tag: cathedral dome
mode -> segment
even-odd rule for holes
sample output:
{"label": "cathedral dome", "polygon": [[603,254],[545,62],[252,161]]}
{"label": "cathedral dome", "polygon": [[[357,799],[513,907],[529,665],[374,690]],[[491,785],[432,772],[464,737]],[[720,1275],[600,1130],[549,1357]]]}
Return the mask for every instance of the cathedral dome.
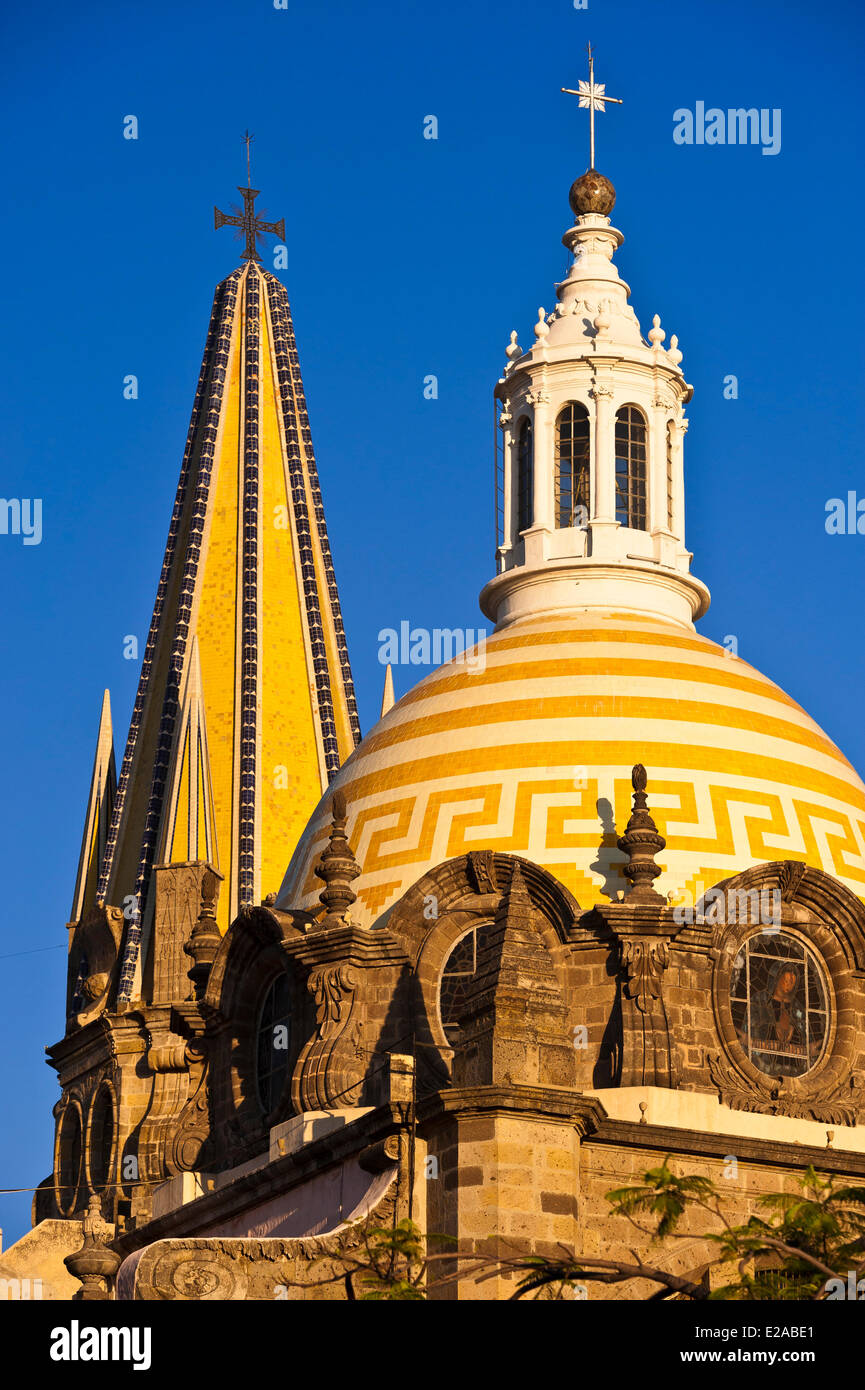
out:
{"label": "cathedral dome", "polygon": [[865,786],[840,751],[805,712],[771,680],[698,633],[672,621],[597,609],[527,618],[493,632],[484,649],[436,669],[405,695],[367,735],[338,774],[313,815],[292,857],[278,901],[316,911],[322,883],[313,872],[329,835],[333,789],[343,790],[348,806],[348,836],[362,871],[352,916],[369,925],[433,865],[473,850],[490,848],[526,857],[549,870],[573,892],[582,906],[624,890],[623,855],[615,846],[630,813],[632,764],[647,765],[651,812],[667,843],[656,888],[686,901],[725,877],[765,860],[800,859],[837,877],[861,897],[865,892],[865,857],[862,838]]}

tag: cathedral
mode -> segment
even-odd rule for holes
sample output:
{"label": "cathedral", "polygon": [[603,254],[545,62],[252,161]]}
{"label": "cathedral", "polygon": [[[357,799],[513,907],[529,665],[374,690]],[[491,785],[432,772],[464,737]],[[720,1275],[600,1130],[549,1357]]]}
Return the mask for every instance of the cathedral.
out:
{"label": "cathedral", "polygon": [[[217,286],[132,718],[117,772],[108,693],[101,712],[69,929],[66,1019],[47,1055],[59,1081],[52,1171],[35,1193],[32,1230],[2,1256],[4,1270],[43,1279],[44,1297],[133,1300],[346,1300],[357,1296],[352,1264],[369,1230],[407,1220],[452,1244],[428,1295],[435,1300],[501,1300],[514,1292],[513,1276],[493,1262],[516,1253],[623,1257],[637,1238],[604,1198],[670,1156],[677,1171],[715,1177],[735,1158],[732,1194],[745,1220],[761,1194],[789,1186],[806,1166],[865,1181],[865,786],[836,745],[778,685],[695,630],[710,601],[686,547],[684,462],[689,386],[680,346],[655,317],[644,332],[615,262],[624,237],[611,221],[616,194],[592,161],[570,189],[569,270],[535,323],[511,335],[495,392],[498,544],[479,603],[490,633],[474,653],[446,661],[395,703],[388,671],[381,720],[362,738],[288,296],[260,259],[261,223],[250,186],[237,221],[246,237],[241,265]],[[697,1227],[691,1239],[652,1256],[674,1273],[703,1278],[715,1253]],[[637,1281],[590,1285],[588,1299],[646,1299],[650,1288]],[[471,1254],[489,1255],[493,1273],[480,1280]]]}

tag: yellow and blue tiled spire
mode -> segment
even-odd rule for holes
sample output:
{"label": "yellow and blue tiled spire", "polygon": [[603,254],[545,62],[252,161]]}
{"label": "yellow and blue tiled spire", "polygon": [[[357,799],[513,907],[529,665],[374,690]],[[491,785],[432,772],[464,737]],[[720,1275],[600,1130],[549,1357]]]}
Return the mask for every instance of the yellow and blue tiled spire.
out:
{"label": "yellow and blue tiled spire", "polygon": [[156,863],[209,859],[225,879],[218,906],[222,931],[236,913],[279,885],[284,863],[321,795],[361,735],[288,298],[282,283],[260,266],[255,244],[263,225],[254,217],[252,190],[244,190],[246,243],[243,264],[217,287],[131,724],[95,889],[96,899],[124,907],[127,920],[118,1000],[137,998],[152,916],[152,870]]}

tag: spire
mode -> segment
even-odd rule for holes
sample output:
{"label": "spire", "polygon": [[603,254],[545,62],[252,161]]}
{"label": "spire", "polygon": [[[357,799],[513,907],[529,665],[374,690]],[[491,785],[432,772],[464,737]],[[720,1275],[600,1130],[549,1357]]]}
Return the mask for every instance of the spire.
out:
{"label": "spire", "polygon": [[665,848],[666,841],[658,832],[654,821],[648,809],[646,792],[647,774],[644,765],[638,764],[632,768],[633,810],[624,834],[618,841],[618,848],[630,858],[624,870],[632,885],[627,894],[628,899],[653,899],[664,900],[653,887],[653,881],[662,873],[662,869],[656,864],[654,856]]}
{"label": "spire", "polygon": [[[555,289],[557,303],[553,312],[540,308],[530,349],[521,349],[514,331],[505,350],[506,366],[494,392],[500,405],[496,492],[501,495],[496,575],[481,592],[481,609],[500,626],[534,615],[596,608],[658,617],[688,626],[709,607],[708,589],[690,573],[691,556],[685,547],[683,443],[687,425],[683,410],[693,393],[681,370],[683,354],[674,335],[668,343],[658,315],[645,338],[614,259],[625,238],[609,221],[617,196],[610,180],[591,166],[569,190],[574,221],[561,238],[573,257],[567,276]],[[591,75],[575,94],[591,113],[611,99]]]}
{"label": "spire", "polygon": [[360,738],[357,711],[288,298],[280,282],[250,258],[217,287],[135,705],[99,880],[100,896],[116,905],[135,895],[139,910],[127,924],[119,1000],[136,997],[150,944],[153,864],[216,854],[225,883],[216,911],[221,932],[243,906],[255,904],[282,876],[286,849],[294,846],[327,785]]}
{"label": "spire", "polygon": [[75,924],[96,900],[99,869],[106,843],[116,790],[116,779],[112,724],[109,692],[106,688],[103,695],[95,753],[70,921]]}
{"label": "spire", "polygon": [[387,663],[382,699],[380,717],[384,717],[394,705],[395,699],[391,664]]}
{"label": "spire", "polygon": [[174,744],[165,797],[166,812],[162,823],[157,859],[158,863],[206,860],[218,869],[219,859],[213,801],[212,781],[208,746],[198,638],[196,633],[190,643],[190,657],[180,701],[180,714],[175,727]]}

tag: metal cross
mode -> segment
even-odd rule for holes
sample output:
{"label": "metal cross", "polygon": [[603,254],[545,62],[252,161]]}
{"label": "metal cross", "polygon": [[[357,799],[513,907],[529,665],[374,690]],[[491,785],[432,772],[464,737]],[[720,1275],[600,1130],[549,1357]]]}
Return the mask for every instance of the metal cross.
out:
{"label": "metal cross", "polygon": [[246,243],[241,259],[261,261],[255,242],[265,233],[275,234],[282,242],[285,238],[285,229],[284,218],[277,222],[267,222],[256,217],[254,202],[260,191],[248,187],[238,186],[238,191],[243,195],[244,205],[243,212],[235,215],[227,215],[214,206],[214,220],[215,230],[227,225],[239,227],[245,235]]}
{"label": "metal cross", "polygon": [[593,54],[590,42],[587,47],[589,66],[589,82],[580,80],[578,90],[561,88],[561,92],[578,96],[580,108],[588,108],[590,115],[590,158],[589,169],[594,169],[595,161],[594,112],[598,110],[603,113],[607,102],[622,104],[622,100],[606,95],[605,84],[594,83],[593,68]]}
{"label": "metal cross", "polygon": [[242,194],[244,206],[242,212],[232,215],[225,214],[214,206],[214,220],[215,230],[227,225],[238,227],[245,234],[246,244],[241,259],[260,261],[256,244],[257,240],[265,233],[274,234],[283,242],[285,238],[285,229],[284,218],[277,222],[268,222],[258,218],[255,212],[254,204],[260,190],[251,189],[250,147],[253,137],[247,129],[244,136],[246,148],[248,183],[247,187],[238,186],[238,191]]}

